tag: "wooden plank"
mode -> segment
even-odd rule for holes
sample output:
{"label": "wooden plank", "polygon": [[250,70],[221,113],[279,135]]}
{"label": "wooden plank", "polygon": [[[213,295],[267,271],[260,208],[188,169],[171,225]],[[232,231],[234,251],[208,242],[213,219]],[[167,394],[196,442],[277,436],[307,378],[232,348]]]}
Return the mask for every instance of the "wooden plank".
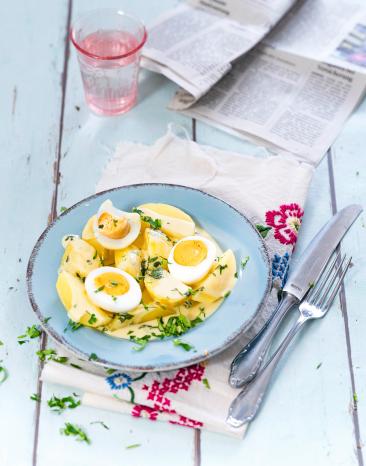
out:
{"label": "wooden plank", "polygon": [[[194,431],[141,419],[136,419],[83,407],[60,416],[50,412],[44,403],[53,394],[71,393],[56,386],[44,385],[42,391],[43,405],[41,411],[37,465],[42,466],[77,465],[99,466],[103,463],[116,464],[117,461],[131,465],[152,464],[168,464],[168,458],[173,458],[176,465],[186,466],[194,463]],[[176,88],[164,78],[150,73],[141,73],[141,82],[139,103],[132,111],[123,116],[111,118],[101,118],[90,114],[85,106],[75,53],[73,52],[69,63],[63,138],[62,140],[61,179],[59,190],[58,209],[62,206],[67,206],[94,192],[96,183],[100,176],[103,167],[118,141],[136,141],[144,143],[151,143],[164,134],[168,123],[172,121],[182,124],[190,131],[191,127],[191,120],[166,110],[165,107]],[[152,4],[140,1],[129,4],[128,11],[148,21],[160,11],[175,3],[167,0]],[[82,425],[88,432],[93,443],[89,446],[59,435],[58,431],[66,420]],[[82,11],[89,10],[98,5],[97,1],[90,2],[85,0],[75,4],[74,19]],[[90,425],[90,421],[102,420],[109,426],[110,430],[103,429],[100,425]],[[139,448],[125,449],[129,444],[141,444]],[[116,6],[112,1],[106,1],[103,6]],[[62,451],[62,455],[54,455],[57,451]]]}
{"label": "wooden plank", "polygon": [[[365,268],[366,264],[366,247],[365,243],[366,221],[365,211],[342,243],[342,252],[353,256],[354,267],[350,271],[341,303],[343,312],[345,329],[349,337],[348,353],[352,386],[348,394],[350,411],[354,416],[354,426],[357,443],[357,447],[360,458],[360,465],[364,459],[364,440],[366,429],[366,385],[365,344],[366,317],[363,304],[366,299]],[[364,154],[364,149],[366,142],[366,137],[364,126],[366,115],[366,102],[364,102],[356,113],[351,118],[332,153],[331,166],[333,170],[335,194],[333,202],[334,207],[339,209],[350,203],[360,203],[365,209],[366,189],[366,164]]]}
{"label": "wooden plank", "polygon": [[60,82],[63,60],[63,43],[65,32],[66,8],[64,2],[51,3],[45,0],[39,0],[36,12],[34,6],[25,0],[7,3],[2,10],[0,36],[0,54],[1,74],[0,105],[2,112],[0,131],[0,142],[2,153],[0,160],[0,195],[2,202],[1,228],[2,234],[1,261],[4,266],[0,290],[0,309],[1,319],[0,338],[4,344],[0,349],[0,358],[9,372],[9,378],[1,385],[0,462],[1,466],[13,466],[15,454],[18,466],[28,466],[32,462],[35,404],[29,397],[36,390],[38,357],[34,354],[40,345],[37,340],[21,346],[17,343],[17,336],[22,334],[27,326],[37,322],[28,303],[25,282],[25,273],[28,257],[37,238],[47,223],[50,210],[53,187],[53,164],[57,152],[58,126],[60,107]]}
{"label": "wooden plank", "polygon": [[[349,402],[350,382],[348,370],[346,342],[341,311],[337,303],[324,321],[314,323],[300,336],[275,377],[275,381],[264,402],[262,412],[250,427],[247,436],[243,442],[224,438],[210,433],[201,433],[202,449],[202,466],[214,466],[224,463],[235,464],[240,460],[242,464],[265,465],[295,464],[299,466],[313,464],[330,465],[357,465],[352,417],[349,412]],[[327,163],[323,160],[316,172],[310,190],[301,234],[297,247],[297,254],[301,253],[306,244],[331,214],[331,206]],[[261,156],[262,150],[233,139],[201,123],[197,123],[196,133],[198,142],[208,143],[249,154]]]}

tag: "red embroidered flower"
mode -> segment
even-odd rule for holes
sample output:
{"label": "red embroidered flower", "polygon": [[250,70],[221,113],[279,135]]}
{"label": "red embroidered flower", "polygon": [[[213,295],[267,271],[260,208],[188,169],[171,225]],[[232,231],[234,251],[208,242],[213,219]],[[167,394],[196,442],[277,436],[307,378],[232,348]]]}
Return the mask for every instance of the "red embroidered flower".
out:
{"label": "red embroidered flower", "polygon": [[146,417],[151,420],[157,420],[157,419],[159,412],[158,410],[147,406],[141,405],[134,405],[131,412],[132,416],[137,417]]}
{"label": "red embroidered flower", "polygon": [[193,420],[184,416],[182,416],[180,415],[178,420],[176,421],[170,420],[169,423],[177,425],[179,425],[192,428],[199,428],[203,427],[203,423],[202,422]]}
{"label": "red embroidered flower", "polygon": [[285,204],[280,206],[279,210],[274,210],[266,212],[266,224],[274,228],[274,237],[283,244],[287,245],[291,245],[296,243],[298,232],[304,212],[302,208],[297,203],[292,203],[290,204]]}

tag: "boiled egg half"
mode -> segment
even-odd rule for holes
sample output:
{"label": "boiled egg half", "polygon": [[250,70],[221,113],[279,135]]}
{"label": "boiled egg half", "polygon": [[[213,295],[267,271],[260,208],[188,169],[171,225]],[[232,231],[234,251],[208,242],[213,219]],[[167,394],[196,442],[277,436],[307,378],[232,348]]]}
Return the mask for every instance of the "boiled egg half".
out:
{"label": "boiled egg half", "polygon": [[102,203],[98,211],[93,227],[95,237],[100,244],[107,249],[112,250],[116,250],[125,248],[135,241],[140,232],[141,226],[141,221],[139,213],[131,213],[122,211],[113,206],[112,201],[108,200]]}
{"label": "boiled egg half", "polygon": [[217,255],[217,250],[216,246],[211,240],[199,235],[185,237],[178,242],[176,244],[171,251],[168,260],[168,266],[170,274],[175,278],[186,284],[192,284],[204,278],[210,270],[214,262]]}
{"label": "boiled egg half", "polygon": [[105,266],[96,269],[89,273],[85,281],[85,289],[88,296],[93,303],[103,309],[115,313],[125,313],[137,307],[141,303],[142,293],[140,287],[134,278],[128,273],[114,267]]}

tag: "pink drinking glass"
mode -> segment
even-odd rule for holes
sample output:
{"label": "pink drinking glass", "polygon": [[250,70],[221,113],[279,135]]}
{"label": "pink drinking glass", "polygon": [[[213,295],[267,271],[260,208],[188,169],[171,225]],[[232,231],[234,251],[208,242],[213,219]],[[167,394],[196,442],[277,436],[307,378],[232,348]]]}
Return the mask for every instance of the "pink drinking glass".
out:
{"label": "pink drinking glass", "polygon": [[101,115],[118,115],[126,112],[134,106],[137,98],[137,84],[141,50],[147,39],[147,33],[143,24],[137,19],[118,10],[112,9],[101,9],[90,12],[76,21],[71,29],[70,38],[76,49],[83,83],[86,101],[92,111]]}

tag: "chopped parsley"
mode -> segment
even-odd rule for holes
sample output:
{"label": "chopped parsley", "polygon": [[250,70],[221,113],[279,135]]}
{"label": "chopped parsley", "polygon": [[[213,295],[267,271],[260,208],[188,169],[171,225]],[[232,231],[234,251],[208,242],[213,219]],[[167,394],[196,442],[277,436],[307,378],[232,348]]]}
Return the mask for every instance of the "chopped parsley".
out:
{"label": "chopped parsley", "polygon": [[81,366],[78,365],[74,363],[70,363],[70,367],[71,366],[75,368],[81,370],[82,369]]}
{"label": "chopped parsley", "polygon": [[68,422],[65,422],[65,427],[60,429],[60,433],[67,436],[73,436],[77,439],[75,440],[86,442],[87,444],[91,444],[90,440],[87,435],[80,427],[75,425]]}
{"label": "chopped parsley", "polygon": [[91,353],[88,359],[90,361],[95,361],[99,358],[98,357],[95,353]]}
{"label": "chopped parsley", "polygon": [[356,392],[354,393],[353,394],[353,399],[355,404],[357,404],[358,400],[358,397]]}
{"label": "chopped parsley", "polygon": [[109,427],[102,421],[94,421],[89,423],[92,425],[95,424],[99,424],[107,430],[109,430]]}
{"label": "chopped parsley", "polygon": [[244,270],[250,258],[251,257],[247,256],[245,258],[241,260],[241,268]]}
{"label": "chopped parsley", "polygon": [[8,372],[6,368],[4,366],[0,365],[0,384],[1,384],[6,381],[6,380],[8,377]]}
{"label": "chopped parsley", "polygon": [[67,326],[65,327],[64,332],[68,332],[66,331],[69,329],[74,332],[84,326],[79,322],[75,322],[70,319],[69,320]]}
{"label": "chopped parsley", "polygon": [[55,350],[50,348],[49,349],[41,350],[36,352],[36,354],[42,362],[43,361],[50,360],[63,364],[67,362],[68,361],[68,357],[64,356],[58,356]]}
{"label": "chopped parsley", "polygon": [[127,449],[132,449],[137,448],[141,446],[141,444],[137,443],[136,444],[132,444],[125,447]]}
{"label": "chopped parsley", "polygon": [[50,407],[53,412],[57,412],[59,414],[66,410],[67,409],[74,409],[80,405],[81,401],[80,400],[76,400],[73,396],[69,396],[61,398],[57,397],[53,395],[47,402],[48,406]]}
{"label": "chopped parsley", "polygon": [[125,314],[118,314],[118,318],[120,321],[122,323],[133,318],[133,315],[132,315],[128,313],[123,313]]}
{"label": "chopped parsley", "polygon": [[218,268],[220,275],[221,275],[224,269],[225,270],[228,266],[227,264],[223,265],[219,264],[216,268],[216,271]]}
{"label": "chopped parsley", "polygon": [[44,323],[48,323],[48,321],[53,317],[50,316],[44,319]]}
{"label": "chopped parsley", "polygon": [[118,282],[114,281],[110,281],[110,285],[114,287],[118,286]]}
{"label": "chopped parsley", "polygon": [[96,293],[98,293],[102,291],[105,287],[104,285],[103,285],[99,287],[95,290],[93,291]]}
{"label": "chopped parsley", "polygon": [[235,271],[234,278],[238,278],[238,272],[236,272]]}
{"label": "chopped parsley", "polygon": [[134,346],[132,349],[135,351],[141,351],[145,348],[151,337],[151,335],[146,335],[140,338],[133,336],[135,335],[130,335],[129,339],[138,345],[139,346]]}
{"label": "chopped parsley", "polygon": [[259,233],[262,237],[262,238],[266,238],[269,232],[272,228],[271,227],[267,227],[263,225],[257,224],[256,223],[256,227]]}
{"label": "chopped parsley", "polygon": [[93,260],[95,260],[97,257],[97,252],[96,250],[93,256]]}
{"label": "chopped parsley", "polygon": [[64,213],[67,209],[68,211],[68,208],[64,206],[61,206],[60,211],[60,213]]}
{"label": "chopped parsley", "polygon": [[41,398],[39,394],[35,393],[31,395],[30,398],[30,399],[34,401],[39,402],[41,401]]}
{"label": "chopped parsley", "polygon": [[17,337],[18,339],[18,344],[22,345],[28,342],[32,339],[40,337],[42,333],[42,331],[40,327],[36,325],[32,325],[31,327],[27,327],[27,328],[24,334]]}
{"label": "chopped parsley", "polygon": [[317,371],[322,365],[321,361],[316,367]]}
{"label": "chopped parsley", "polygon": [[210,389],[211,388],[209,382],[207,378],[203,378],[205,379],[202,379],[202,382],[207,389]]}
{"label": "chopped parsley", "polygon": [[152,229],[156,230],[161,228],[162,224],[161,220],[159,219],[152,219],[152,217],[145,215],[144,214],[142,210],[135,208],[134,209],[133,207],[132,212],[137,213],[140,215],[141,220],[149,224]]}
{"label": "chopped parsley", "polygon": [[95,314],[93,312],[90,316],[89,321],[88,319],[88,324],[92,325],[96,323],[97,322],[97,318]]}
{"label": "chopped parsley", "polygon": [[188,343],[181,341],[183,340],[178,339],[174,339],[173,342],[174,346],[178,346],[182,348],[186,351],[190,351],[190,350],[194,349],[194,346],[193,346]]}
{"label": "chopped parsley", "polygon": [[106,372],[109,376],[110,375],[116,372],[116,369],[110,368],[106,368]]}
{"label": "chopped parsley", "polygon": [[229,298],[229,296],[231,293],[231,291],[228,291],[224,296],[225,300],[228,296]]}
{"label": "chopped parsley", "polygon": [[155,268],[149,272],[149,274],[152,278],[157,279],[161,279],[163,276],[163,271],[162,267],[157,267],[159,268]]}
{"label": "chopped parsley", "polygon": [[0,346],[3,346],[4,344],[0,339]]}

